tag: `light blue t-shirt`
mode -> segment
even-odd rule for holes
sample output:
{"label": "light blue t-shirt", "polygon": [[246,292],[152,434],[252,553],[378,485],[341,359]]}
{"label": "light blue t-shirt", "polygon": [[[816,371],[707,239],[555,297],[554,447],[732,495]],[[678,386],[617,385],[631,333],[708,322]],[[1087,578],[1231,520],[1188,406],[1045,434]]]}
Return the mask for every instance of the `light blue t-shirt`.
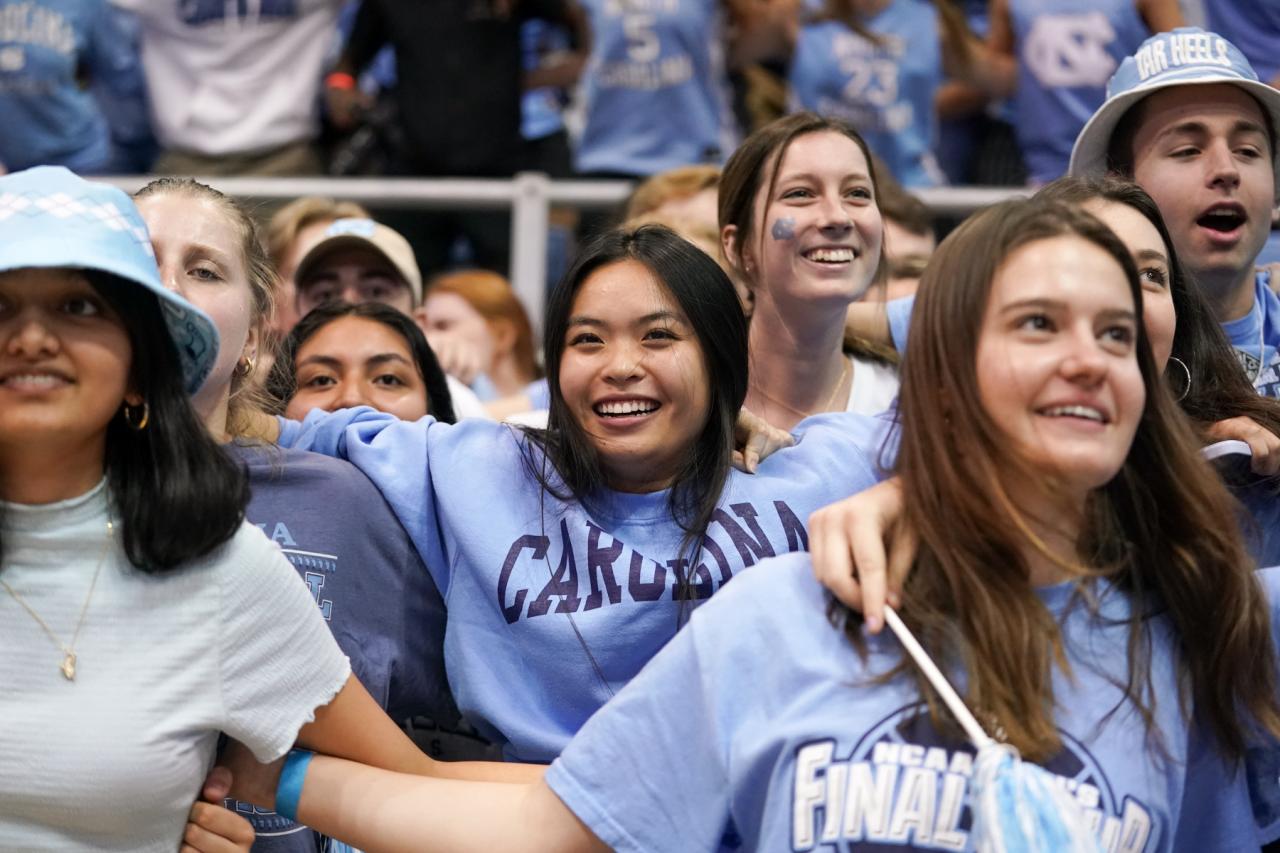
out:
{"label": "light blue t-shirt", "polygon": [[[150,136],[145,85],[136,40],[129,27],[128,13],[114,8],[105,0],[0,0],[0,113],[5,128],[0,133],[0,162],[11,172],[39,165],[61,165],[80,173],[102,173],[117,169],[126,170],[125,151],[131,145],[145,143]],[[79,83],[84,74],[92,84],[88,89]]]}
{"label": "light blue t-shirt", "polygon": [[582,0],[592,27],[592,52],[580,83],[586,121],[576,151],[575,167],[579,173],[615,173],[645,177],[680,166],[703,163],[720,165],[738,143],[730,107],[723,44],[722,0]]}
{"label": "light blue t-shirt", "polygon": [[1271,291],[1269,273],[1259,272],[1255,278],[1255,299],[1253,308],[1244,318],[1222,324],[1223,328],[1246,374],[1261,395],[1274,398],[1280,397],[1280,356],[1277,351],[1280,346],[1280,299]]}
{"label": "light blue t-shirt", "polygon": [[670,640],[692,605],[673,599],[679,577],[690,577],[698,600],[708,597],[745,569],[766,558],[808,547],[806,524],[812,511],[873,484],[879,478],[876,459],[891,422],[843,413],[811,417],[796,427],[797,445],[766,458],[755,475],[732,472],[694,569],[679,548],[684,533],[670,516],[667,492],[644,494],[602,493],[585,506],[560,500],[544,490],[525,464],[542,465],[542,452],[515,427],[474,419],[451,426],[431,421],[403,422],[369,408],[312,413],[303,424],[283,421],[281,444],[348,458],[376,484],[416,544],[446,602],[445,662],[451,688],[464,716],[513,760],[550,762],[582,724]]}
{"label": "light blue t-shirt", "polygon": [[905,353],[909,334],[911,315],[914,307],[915,294],[886,302],[886,312],[890,330],[891,341],[896,351],[900,353]]}
{"label": "light blue t-shirt", "polygon": [[1035,183],[1046,183],[1067,174],[1072,148],[1081,129],[1105,100],[1107,82],[1125,57],[1131,56],[1151,33],[1131,0],[1010,0],[1008,5],[1018,60],[1018,83],[1015,97],[1016,131],[1030,175]]}
{"label": "light blue t-shirt", "polygon": [[1206,30],[1219,34],[1241,50],[1262,82],[1269,83],[1280,71],[1280,52],[1276,49],[1280,36],[1280,4],[1270,0],[1203,0]]}
{"label": "light blue t-shirt", "polygon": [[1261,267],[1273,264],[1280,263],[1280,230],[1273,229],[1270,233],[1261,251],[1255,260],[1255,265]]}
{"label": "light blue t-shirt", "polygon": [[[1257,824],[1260,844],[1266,844],[1280,840],[1280,744],[1273,738],[1259,740],[1249,749],[1246,764],[1255,820]],[[1273,642],[1280,649],[1280,566],[1261,569],[1257,575],[1272,604],[1271,615]]]}
{"label": "light blue t-shirt", "polygon": [[[970,850],[967,795],[974,750],[935,728],[911,678],[900,676],[883,686],[866,683],[899,663],[903,652],[889,631],[869,640],[866,662],[827,617],[827,595],[814,578],[807,555],[793,553],[762,564],[694,614],[690,623],[619,696],[591,719],[546,773],[546,782],[599,838],[618,851],[670,850],[715,851],[724,827],[732,821],[746,851],[905,849]],[[1113,851],[1229,851],[1257,846],[1244,772],[1231,773],[1179,709],[1171,632],[1164,620],[1152,620],[1151,672],[1158,701],[1153,713],[1170,760],[1162,760],[1120,687],[1127,675],[1127,631],[1128,600],[1116,591],[1103,595],[1100,616],[1090,615],[1066,585],[1042,590],[1042,600],[1060,621],[1073,677],[1055,674],[1056,720],[1064,749],[1043,766],[1059,775],[1096,825],[1102,849]]]}
{"label": "light blue t-shirt", "polygon": [[926,0],[895,0],[880,13],[862,22],[879,40],[878,44],[858,34],[842,21],[825,20],[802,26],[789,69],[792,110],[810,110],[825,116],[841,118],[856,127],[874,153],[886,163],[898,181],[908,187],[932,187],[945,182],[934,151],[938,131],[934,98],[943,76],[936,7]]}
{"label": "light blue t-shirt", "polygon": [[[524,91],[521,101],[521,135],[527,140],[538,140],[564,129],[561,99],[563,91],[553,86]],[[546,54],[569,49],[569,37],[564,28],[538,18],[533,18],[522,23],[520,35],[523,64],[526,71],[536,69]]]}

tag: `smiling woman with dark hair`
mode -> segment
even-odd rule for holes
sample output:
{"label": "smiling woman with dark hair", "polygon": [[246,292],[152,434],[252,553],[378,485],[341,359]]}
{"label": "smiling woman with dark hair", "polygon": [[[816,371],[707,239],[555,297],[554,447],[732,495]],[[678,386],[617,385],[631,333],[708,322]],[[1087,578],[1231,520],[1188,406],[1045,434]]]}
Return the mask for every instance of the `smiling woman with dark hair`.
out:
{"label": "smiling woman with dark hair", "polygon": [[883,425],[850,415],[814,420],[799,428],[800,446],[778,452],[760,464],[754,477],[730,469],[735,423],[747,384],[746,328],[733,286],[717,263],[664,227],[646,226],[603,235],[587,246],[553,296],[548,313],[546,350],[552,396],[548,429],[534,432],[488,421],[406,422],[370,409],[312,412],[303,424],[284,421],[280,443],[346,457],[373,480],[409,532],[448,605],[444,655],[450,684],[463,714],[511,760],[552,761],[581,724],[632,677],[675,633],[691,602],[704,599],[761,558],[806,547],[803,518],[821,503],[875,477],[869,461]]}
{"label": "smiling woman with dark hair", "polygon": [[241,467],[217,446],[189,403],[217,360],[218,336],[208,317],[161,285],[142,221],[128,198],[112,188],[83,181],[62,169],[39,168],[0,178],[0,194],[19,201],[21,212],[5,221],[6,243],[0,255],[0,649],[0,720],[0,834],[6,846],[173,851],[221,731],[243,740],[261,757],[283,754],[296,739],[324,729],[316,714],[347,692],[351,668],[331,638],[307,589],[271,542],[242,519],[249,491]]}

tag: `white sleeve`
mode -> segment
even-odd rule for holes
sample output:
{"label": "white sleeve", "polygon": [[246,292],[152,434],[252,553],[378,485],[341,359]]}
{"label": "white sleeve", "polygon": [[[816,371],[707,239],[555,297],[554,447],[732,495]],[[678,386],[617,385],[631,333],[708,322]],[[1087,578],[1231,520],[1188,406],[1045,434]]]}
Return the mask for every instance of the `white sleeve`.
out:
{"label": "white sleeve", "polygon": [[276,546],[258,530],[247,523],[219,554],[220,588],[219,675],[224,718],[222,728],[229,735],[245,744],[261,762],[272,761],[291,748],[301,727],[314,719],[316,709],[330,703],[350,677],[350,666],[323,619],[308,588]]}

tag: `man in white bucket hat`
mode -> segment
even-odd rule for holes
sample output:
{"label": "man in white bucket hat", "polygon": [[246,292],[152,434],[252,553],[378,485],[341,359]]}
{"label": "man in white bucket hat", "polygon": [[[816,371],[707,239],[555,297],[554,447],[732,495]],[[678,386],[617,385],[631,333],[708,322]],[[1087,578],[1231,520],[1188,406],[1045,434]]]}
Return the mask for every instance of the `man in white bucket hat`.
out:
{"label": "man in white bucket hat", "polygon": [[1253,265],[1267,238],[1276,197],[1277,159],[1276,135],[1280,122],[1280,92],[1261,82],[1241,52],[1221,36],[1195,28],[1182,28],[1148,38],[1134,55],[1126,59],[1108,84],[1108,98],[1078,136],[1071,158],[1071,174],[1089,178],[1113,173],[1136,181],[1155,199],[1170,231],[1178,255],[1205,292],[1255,387],[1266,396],[1280,397],[1280,300],[1270,291],[1268,273],[1256,273]]}

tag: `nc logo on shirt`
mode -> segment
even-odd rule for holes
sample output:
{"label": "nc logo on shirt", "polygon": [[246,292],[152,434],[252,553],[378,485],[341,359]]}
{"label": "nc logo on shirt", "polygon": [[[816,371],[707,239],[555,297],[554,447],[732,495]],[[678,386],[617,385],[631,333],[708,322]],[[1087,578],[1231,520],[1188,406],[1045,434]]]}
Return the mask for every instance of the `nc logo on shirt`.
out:
{"label": "nc logo on shirt", "polygon": [[[793,788],[792,851],[808,851],[817,849],[862,850],[884,845],[940,850],[967,850],[973,818],[968,803],[968,787],[974,760],[973,748],[941,735],[931,723],[926,706],[918,702],[895,711],[859,741],[846,757],[838,757],[835,739],[813,740],[797,748]],[[1154,827],[1150,809],[1132,797],[1118,795],[1099,765],[1082,744],[1060,731],[1065,748],[1043,767],[1059,776],[1063,785],[1075,796],[1096,832],[1100,847],[1108,853],[1138,853],[1146,848]]]}
{"label": "nc logo on shirt", "polygon": [[1105,49],[1117,36],[1104,12],[1093,12],[1078,15],[1042,15],[1035,20],[1023,46],[1023,58],[1035,78],[1046,87],[1076,87],[1081,86],[1104,87],[1118,65]]}

